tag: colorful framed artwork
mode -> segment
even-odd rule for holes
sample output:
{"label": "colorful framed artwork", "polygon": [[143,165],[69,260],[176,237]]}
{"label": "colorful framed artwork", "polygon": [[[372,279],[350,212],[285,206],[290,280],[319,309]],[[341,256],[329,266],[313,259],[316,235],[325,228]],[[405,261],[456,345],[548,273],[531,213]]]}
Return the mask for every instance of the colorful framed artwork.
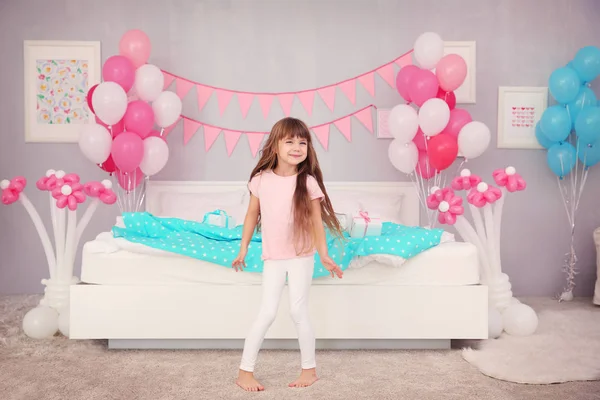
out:
{"label": "colorful framed artwork", "polygon": [[95,119],[87,104],[87,93],[90,87],[101,82],[101,65],[100,42],[62,41],[33,41],[25,40],[24,45],[24,88],[25,142],[47,142],[62,143],[77,142],[82,124],[92,123]]}
{"label": "colorful framed artwork", "polygon": [[457,104],[472,104],[476,103],[476,41],[444,41],[444,55],[451,54],[456,54],[462,57],[465,61],[467,65],[467,74],[465,80],[461,86],[454,91]]}
{"label": "colorful framed artwork", "polygon": [[538,142],[535,135],[535,128],[543,113],[547,107],[548,101],[548,87],[499,87],[498,96],[498,117],[497,148],[526,149],[544,149]]}

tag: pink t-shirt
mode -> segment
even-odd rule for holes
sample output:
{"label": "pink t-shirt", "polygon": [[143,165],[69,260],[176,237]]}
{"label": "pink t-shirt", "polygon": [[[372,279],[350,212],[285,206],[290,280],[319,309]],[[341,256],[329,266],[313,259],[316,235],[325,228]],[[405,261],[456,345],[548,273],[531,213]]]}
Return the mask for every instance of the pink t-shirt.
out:
{"label": "pink t-shirt", "polygon": [[[260,173],[253,177],[248,186],[251,193],[260,200],[262,247],[262,259],[267,260],[278,260],[299,257],[296,253],[293,238],[293,197],[296,186],[297,175],[283,177],[275,174],[271,169]],[[315,178],[309,175],[307,179],[307,189],[311,200],[325,197]],[[301,256],[315,255],[316,249],[302,255]]]}

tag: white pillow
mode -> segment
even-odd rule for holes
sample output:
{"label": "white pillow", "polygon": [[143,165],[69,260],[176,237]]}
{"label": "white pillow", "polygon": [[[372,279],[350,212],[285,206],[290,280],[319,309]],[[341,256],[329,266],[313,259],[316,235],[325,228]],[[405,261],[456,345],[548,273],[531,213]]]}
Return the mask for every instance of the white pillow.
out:
{"label": "white pillow", "polygon": [[162,194],[160,202],[160,216],[184,219],[201,223],[206,213],[220,209],[233,216],[237,224],[243,223],[245,212],[240,218],[240,215],[247,190],[236,190],[236,191],[217,193],[166,193]]}
{"label": "white pillow", "polygon": [[334,210],[338,214],[345,214],[347,219],[351,220],[353,215],[359,211],[363,210],[372,215],[377,215],[381,218],[383,222],[390,222],[402,224],[401,214],[403,195],[402,193],[394,195],[373,193],[374,192],[354,191],[338,191],[329,194]]}

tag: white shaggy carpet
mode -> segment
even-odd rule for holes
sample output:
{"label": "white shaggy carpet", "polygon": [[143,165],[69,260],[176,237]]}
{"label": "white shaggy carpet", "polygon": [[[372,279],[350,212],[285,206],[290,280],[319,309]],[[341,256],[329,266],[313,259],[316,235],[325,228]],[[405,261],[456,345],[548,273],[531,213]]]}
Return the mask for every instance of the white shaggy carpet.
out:
{"label": "white shaggy carpet", "polygon": [[510,336],[504,332],[500,338],[481,341],[477,349],[465,348],[462,354],[464,359],[476,367],[484,374],[497,379],[519,383],[536,384],[546,384],[576,381],[598,380],[600,376],[600,307],[594,305],[587,299],[559,303],[551,299],[535,299],[530,302],[522,301],[537,310],[539,321],[538,329],[534,335],[527,337]]}

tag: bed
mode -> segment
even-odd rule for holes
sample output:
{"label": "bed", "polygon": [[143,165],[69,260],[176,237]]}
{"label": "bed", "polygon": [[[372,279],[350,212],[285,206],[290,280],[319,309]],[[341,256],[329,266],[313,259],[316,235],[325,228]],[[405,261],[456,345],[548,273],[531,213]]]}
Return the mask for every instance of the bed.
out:
{"label": "bed", "polygon": [[[259,273],[239,272],[206,261],[167,252],[115,237],[107,231],[83,246],[80,284],[70,287],[70,339],[108,339],[109,348],[240,348],[260,305],[261,290]],[[449,348],[451,339],[483,339],[488,337],[488,290],[480,283],[477,249],[469,243],[455,241],[452,234],[444,233],[440,244],[407,260],[381,255],[357,258],[348,266],[342,280],[329,277],[315,278],[311,289],[310,310],[319,349],[361,348]],[[221,208],[241,224],[249,200],[245,182],[201,182],[149,181],[146,195],[146,210],[153,215],[199,221],[205,212]],[[334,182],[325,184],[341,222],[359,208],[381,215],[382,219],[410,226],[419,225],[419,202],[411,182]],[[297,348],[297,335],[288,314],[287,287],[282,296],[278,316],[265,337],[264,348]]]}

